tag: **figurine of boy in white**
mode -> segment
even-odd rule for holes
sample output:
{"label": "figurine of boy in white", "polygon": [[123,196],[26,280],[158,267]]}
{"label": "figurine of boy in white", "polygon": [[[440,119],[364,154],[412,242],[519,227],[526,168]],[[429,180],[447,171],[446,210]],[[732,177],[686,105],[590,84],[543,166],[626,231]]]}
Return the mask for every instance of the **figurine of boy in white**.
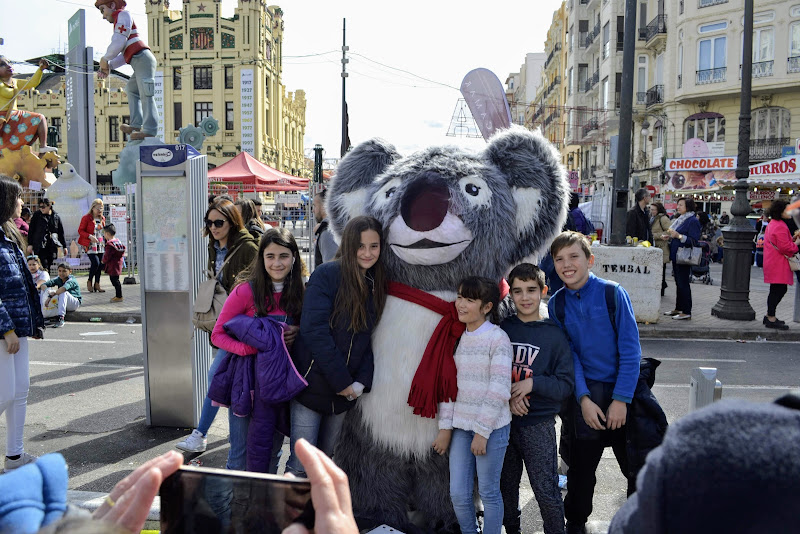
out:
{"label": "figurine of boy in white", "polygon": [[158,125],[158,111],[154,100],[156,59],[139,33],[130,13],[126,9],[126,0],[96,0],[95,5],[100,11],[103,18],[114,25],[114,33],[110,44],[100,63],[98,77],[102,79],[107,77],[112,69],[117,68],[126,63],[131,65],[134,71],[127,84],[126,89],[129,104],[130,124],[123,124],[120,129],[133,140],[140,140],[157,135]]}

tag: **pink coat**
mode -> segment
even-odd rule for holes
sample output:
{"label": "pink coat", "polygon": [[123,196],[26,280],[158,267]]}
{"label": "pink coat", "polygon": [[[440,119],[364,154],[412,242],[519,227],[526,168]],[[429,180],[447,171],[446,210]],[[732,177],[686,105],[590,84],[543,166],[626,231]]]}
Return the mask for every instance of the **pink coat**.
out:
{"label": "pink coat", "polygon": [[793,285],[794,275],[789,266],[788,261],[785,256],[791,256],[798,252],[798,246],[794,244],[793,240],[787,225],[783,220],[771,220],[766,229],[764,241],[764,258],[763,262],[764,282],[770,284],[784,284]]}

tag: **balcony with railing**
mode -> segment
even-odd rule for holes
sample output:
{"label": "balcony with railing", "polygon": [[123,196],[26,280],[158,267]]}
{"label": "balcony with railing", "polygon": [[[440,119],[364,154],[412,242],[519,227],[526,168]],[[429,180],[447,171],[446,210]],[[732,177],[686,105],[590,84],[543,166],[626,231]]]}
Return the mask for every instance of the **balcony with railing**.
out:
{"label": "balcony with railing", "polygon": [[554,57],[556,57],[555,54],[561,50],[561,43],[556,43],[552,50],[549,54],[544,64],[545,69],[551,63]]}
{"label": "balcony with railing", "polygon": [[584,88],[584,92],[588,92],[598,83],[599,79],[599,71],[595,71],[593,75],[587,78],[585,82]]}
{"label": "balcony with railing", "polygon": [[592,132],[598,129],[598,121],[597,117],[591,117],[587,122],[582,128],[583,137],[588,136]]}
{"label": "balcony with railing", "polygon": [[636,104],[639,105],[644,105],[646,102],[646,97],[647,93],[645,92],[636,92]]}
{"label": "balcony with railing", "polygon": [[[773,72],[774,60],[769,61],[755,62],[752,63],[751,76],[753,79],[757,78],[773,76]],[[742,67],[740,64],[739,75],[739,79],[743,78],[742,77]]]}
{"label": "balcony with railing", "polygon": [[645,27],[640,27],[638,30],[638,40],[642,41],[646,41],[647,39],[647,28]]}
{"label": "balcony with railing", "polygon": [[787,63],[787,73],[796,73],[800,72],[800,56],[794,56],[788,58]]}
{"label": "balcony with railing", "polygon": [[589,48],[597,39],[600,34],[600,25],[599,20],[592,30],[588,32],[585,38],[584,48]]}
{"label": "balcony with railing", "polygon": [[659,46],[661,42],[666,40],[667,26],[667,16],[664,14],[659,14],[646,26],[646,42],[648,47],[655,46]]}
{"label": "balcony with railing", "polygon": [[587,37],[589,34],[589,32],[579,32],[578,35],[578,45],[581,49],[586,47],[586,41]]}
{"label": "balcony with railing", "polygon": [[728,3],[728,0],[699,0],[698,7],[699,8],[703,8],[725,3]]}
{"label": "balcony with railing", "polygon": [[546,127],[560,116],[560,111],[556,108],[544,121],[544,126]]}
{"label": "balcony with railing", "polygon": [[655,85],[649,89],[646,93],[646,103],[647,107],[663,103],[664,101],[664,85]]}
{"label": "balcony with railing", "polygon": [[726,81],[726,67],[721,67],[719,68],[700,70],[696,71],[696,85],[701,85],[715,83],[721,83]]}
{"label": "balcony with railing", "polygon": [[783,138],[755,139],[750,140],[749,156],[751,161],[765,161],[780,158],[782,155],[782,147],[791,145],[790,138],[785,137]]}

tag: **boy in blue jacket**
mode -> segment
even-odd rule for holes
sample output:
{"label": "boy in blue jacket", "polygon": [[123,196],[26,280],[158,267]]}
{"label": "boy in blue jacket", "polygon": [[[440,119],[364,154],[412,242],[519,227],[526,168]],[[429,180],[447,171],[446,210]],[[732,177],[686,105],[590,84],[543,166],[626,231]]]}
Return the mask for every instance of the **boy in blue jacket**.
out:
{"label": "boy in blue jacket", "polygon": [[[556,271],[566,286],[552,296],[548,304],[549,314],[567,335],[572,349],[575,377],[575,404],[570,429],[569,475],[568,492],[565,501],[565,514],[567,521],[567,533],[586,533],[585,524],[591,513],[596,470],[605,447],[611,446],[621,470],[628,480],[628,496],[635,491],[635,480],[628,477],[625,425],[639,375],[641,352],[638,329],[629,296],[621,286],[597,277],[589,271],[595,261],[588,242],[584,235],[568,231],[561,234],[552,242],[551,251]],[[613,321],[606,287],[609,283],[613,292]]]}
{"label": "boy in blue jacket", "polygon": [[515,267],[508,276],[510,291],[517,313],[505,319],[499,326],[509,335],[513,349],[511,398],[509,402],[513,416],[510,435],[501,477],[501,490],[504,506],[504,526],[508,534],[521,534],[521,512],[519,506],[519,488],[524,462],[541,514],[545,534],[564,534],[564,508],[558,483],[556,434],[554,417],[560,410],[562,402],[572,393],[574,384],[572,356],[567,338],[554,321],[542,318],[539,312],[541,298],[547,294],[544,272],[534,265],[523,263]]}

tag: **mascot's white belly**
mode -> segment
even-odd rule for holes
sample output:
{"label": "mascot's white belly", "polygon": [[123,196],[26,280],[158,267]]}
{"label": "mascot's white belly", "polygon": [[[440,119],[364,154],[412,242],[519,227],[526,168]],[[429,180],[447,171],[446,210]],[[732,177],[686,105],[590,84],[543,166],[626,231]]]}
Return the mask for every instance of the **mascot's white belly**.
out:
{"label": "mascot's white belly", "polygon": [[[415,414],[407,402],[411,384],[427,345],[442,316],[421,306],[389,295],[379,323],[372,337],[372,347],[374,355],[374,374],[371,392],[359,400],[365,422],[377,442],[398,454],[422,457],[430,453],[432,443],[438,432],[438,419],[424,418]],[[431,292],[446,301],[452,301],[456,298],[454,292]]]}

